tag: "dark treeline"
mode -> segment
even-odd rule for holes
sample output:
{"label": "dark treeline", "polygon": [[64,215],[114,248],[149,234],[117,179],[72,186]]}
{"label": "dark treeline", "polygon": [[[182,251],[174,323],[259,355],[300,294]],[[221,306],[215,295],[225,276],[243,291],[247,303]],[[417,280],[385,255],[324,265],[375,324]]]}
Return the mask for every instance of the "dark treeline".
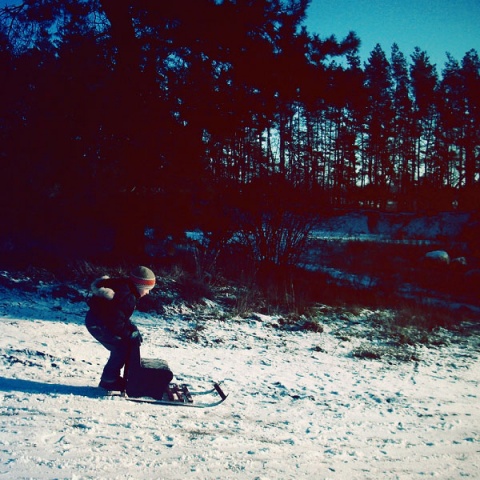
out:
{"label": "dark treeline", "polygon": [[188,227],[220,228],[229,220],[224,207],[236,202],[239,194],[247,195],[253,207],[277,200],[306,203],[314,210],[329,206],[383,208],[392,201],[402,210],[477,208],[480,203],[480,61],[476,50],[468,51],[460,62],[449,56],[440,75],[424,50],[416,49],[408,60],[395,44],[387,55],[378,44],[362,66],[358,53],[359,40],[353,32],[343,40],[311,34],[302,25],[309,0],[188,0],[172,2],[141,0],[28,0],[0,11],[0,161],[2,166],[0,204],[4,230],[13,242],[55,237],[58,243],[80,246],[114,242],[116,250],[133,252],[140,248],[146,224],[170,234]]}

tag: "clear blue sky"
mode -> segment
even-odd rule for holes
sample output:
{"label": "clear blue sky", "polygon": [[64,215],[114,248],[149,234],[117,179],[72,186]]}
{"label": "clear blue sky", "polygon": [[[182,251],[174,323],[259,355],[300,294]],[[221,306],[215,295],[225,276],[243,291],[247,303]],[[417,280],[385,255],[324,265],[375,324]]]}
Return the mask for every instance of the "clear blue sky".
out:
{"label": "clear blue sky", "polygon": [[473,48],[480,54],[480,0],[312,0],[307,12],[308,17],[305,23],[310,32],[319,34],[321,38],[335,34],[338,39],[343,38],[351,31],[355,31],[362,42],[360,52],[362,61],[366,61],[378,42],[390,59],[391,45],[396,42],[408,61],[416,46],[427,52],[432,63],[437,64],[437,70],[440,74],[447,59],[446,52],[450,53],[460,62],[466,52]]}

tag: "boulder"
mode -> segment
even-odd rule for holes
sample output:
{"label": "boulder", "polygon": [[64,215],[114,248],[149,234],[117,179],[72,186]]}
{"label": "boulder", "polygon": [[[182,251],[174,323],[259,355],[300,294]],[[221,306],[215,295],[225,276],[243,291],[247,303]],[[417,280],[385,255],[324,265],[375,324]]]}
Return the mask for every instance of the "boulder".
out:
{"label": "boulder", "polygon": [[435,251],[427,252],[423,258],[424,263],[427,265],[437,267],[447,267],[450,263],[450,258],[449,254],[445,251],[441,250],[437,250]]}
{"label": "boulder", "polygon": [[452,259],[450,263],[450,267],[455,271],[461,272],[465,272],[467,269],[467,259],[464,257],[459,257]]}

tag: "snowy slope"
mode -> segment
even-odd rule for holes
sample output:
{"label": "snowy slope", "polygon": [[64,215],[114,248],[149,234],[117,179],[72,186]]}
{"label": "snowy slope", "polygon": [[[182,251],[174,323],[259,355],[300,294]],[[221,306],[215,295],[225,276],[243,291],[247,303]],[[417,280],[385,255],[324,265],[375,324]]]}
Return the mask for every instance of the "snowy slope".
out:
{"label": "snowy slope", "polygon": [[214,305],[196,324],[194,313],[179,307],[160,317],[137,313],[134,318],[144,336],[143,357],[167,359],[178,380],[190,382],[193,387],[206,385],[209,379],[224,380],[224,389],[231,394],[225,403],[213,409],[195,410],[132,403],[119,398],[99,397],[96,385],[108,353],[90,337],[83,325],[85,305],[33,291],[0,289],[0,479],[312,479],[363,479],[480,478],[480,425],[478,335],[460,336],[441,331],[445,345],[435,348],[417,347],[414,362],[358,359],[350,353],[369,338],[364,311],[349,319],[326,310],[323,332],[288,331],[277,327],[277,318],[256,315],[246,319],[222,317]]}

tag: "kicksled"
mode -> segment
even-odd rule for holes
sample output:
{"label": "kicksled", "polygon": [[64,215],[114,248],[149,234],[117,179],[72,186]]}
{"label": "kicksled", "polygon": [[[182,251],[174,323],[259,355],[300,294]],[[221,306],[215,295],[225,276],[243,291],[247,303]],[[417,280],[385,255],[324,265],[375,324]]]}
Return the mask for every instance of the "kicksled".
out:
{"label": "kicksled", "polygon": [[119,396],[129,401],[143,403],[194,408],[208,408],[217,406],[224,402],[228,396],[222,389],[220,382],[212,382],[212,386],[203,390],[191,390],[189,385],[185,383],[172,383],[173,373],[165,360],[157,359],[141,359],[140,348],[136,347],[131,351],[124,370],[125,388],[124,392],[116,392],[115,396]]}

